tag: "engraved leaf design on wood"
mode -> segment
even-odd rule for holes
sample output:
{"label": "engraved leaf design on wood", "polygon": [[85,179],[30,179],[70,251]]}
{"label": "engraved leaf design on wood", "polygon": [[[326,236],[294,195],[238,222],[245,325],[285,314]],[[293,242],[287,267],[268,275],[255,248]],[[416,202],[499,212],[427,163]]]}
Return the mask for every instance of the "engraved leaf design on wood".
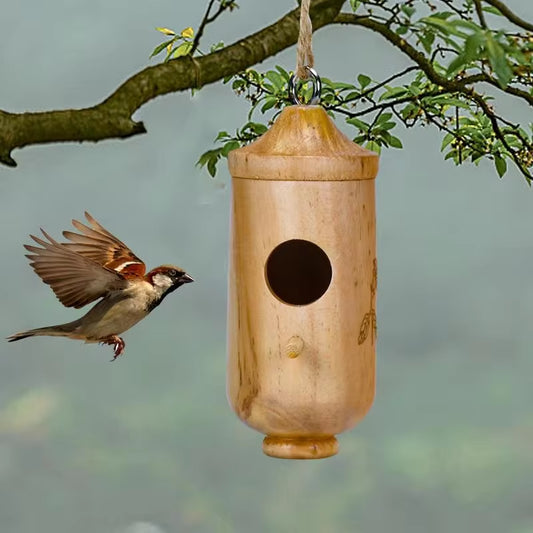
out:
{"label": "engraved leaf design on wood", "polygon": [[366,339],[370,330],[371,322],[372,321],[371,316],[371,312],[369,312],[365,314],[361,324],[358,339],[358,344],[361,345]]}
{"label": "engraved leaf design on wood", "polygon": [[374,257],[373,264],[372,277],[370,285],[370,311],[365,314],[361,323],[358,339],[358,344],[360,345],[364,343],[368,336],[370,331],[372,331],[372,340],[374,341],[377,337],[377,318],[373,303],[377,289],[377,259]]}

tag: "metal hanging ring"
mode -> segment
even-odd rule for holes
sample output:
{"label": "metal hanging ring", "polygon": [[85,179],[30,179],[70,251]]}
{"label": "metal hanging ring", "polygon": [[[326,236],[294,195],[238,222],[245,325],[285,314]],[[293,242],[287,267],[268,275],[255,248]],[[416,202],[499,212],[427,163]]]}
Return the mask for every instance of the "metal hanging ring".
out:
{"label": "metal hanging ring", "polygon": [[301,101],[298,95],[298,87],[300,82],[305,80],[300,80],[294,73],[289,80],[289,95],[294,104],[300,105],[304,104],[311,105],[315,105],[319,103],[320,99],[322,84],[321,80],[316,71],[312,68],[308,66],[305,66],[305,70],[309,73],[309,80],[311,81],[313,89],[312,95],[307,103]]}

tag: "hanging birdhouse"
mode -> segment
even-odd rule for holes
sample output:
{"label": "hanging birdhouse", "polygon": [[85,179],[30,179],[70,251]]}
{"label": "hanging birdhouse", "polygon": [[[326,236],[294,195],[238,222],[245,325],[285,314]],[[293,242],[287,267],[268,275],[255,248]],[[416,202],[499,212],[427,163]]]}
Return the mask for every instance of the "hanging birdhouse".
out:
{"label": "hanging birdhouse", "polygon": [[271,128],[254,143],[231,152],[229,158],[233,192],[229,295],[229,318],[228,397],[233,409],[243,422],[266,435],[262,449],[267,455],[284,458],[320,458],[336,454],[338,446],[335,435],[353,427],[368,411],[373,401],[375,386],[376,315],[375,308],[377,280],[374,179],[378,169],[378,156],[350,141],[319,106],[298,105],[285,108]]}

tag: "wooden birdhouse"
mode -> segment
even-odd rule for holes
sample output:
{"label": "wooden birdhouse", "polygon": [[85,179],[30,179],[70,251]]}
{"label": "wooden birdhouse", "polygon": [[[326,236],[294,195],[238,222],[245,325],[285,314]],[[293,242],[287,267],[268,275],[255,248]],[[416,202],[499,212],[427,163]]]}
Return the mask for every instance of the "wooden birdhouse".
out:
{"label": "wooden birdhouse", "polygon": [[267,455],[284,458],[320,458],[336,454],[338,446],[335,435],[353,427],[369,411],[375,392],[376,300],[377,278],[374,181],[378,168],[378,156],[354,143],[338,130],[324,110],[318,106],[297,105],[285,108],[271,128],[254,143],[231,152],[229,158],[233,192],[229,295],[229,347],[227,392],[232,408],[243,422],[266,435],[262,449]]}

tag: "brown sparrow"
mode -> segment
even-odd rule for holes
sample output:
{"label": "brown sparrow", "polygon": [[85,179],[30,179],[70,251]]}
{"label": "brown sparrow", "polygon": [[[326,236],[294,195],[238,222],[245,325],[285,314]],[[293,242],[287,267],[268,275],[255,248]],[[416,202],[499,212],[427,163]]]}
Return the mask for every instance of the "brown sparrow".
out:
{"label": "brown sparrow", "polygon": [[8,337],[9,342],[33,336],[59,336],[114,346],[114,360],[123,353],[125,346],[123,339],[118,336],[144,318],[169,294],[185,283],[189,283],[194,280],[179,267],[168,265],[159,266],[147,273],[145,265],[128,247],[109,232],[86,212],[85,216],[90,226],[73,219],[72,224],[80,233],[65,230],[62,235],[71,242],[58,242],[41,229],[46,240],[30,235],[39,246],[29,245],[24,246],[30,253],[27,257],[38,276],[50,286],[62,304],[68,307],[80,308],[96,300],[101,299],[84,316],[72,322],[20,332]]}

